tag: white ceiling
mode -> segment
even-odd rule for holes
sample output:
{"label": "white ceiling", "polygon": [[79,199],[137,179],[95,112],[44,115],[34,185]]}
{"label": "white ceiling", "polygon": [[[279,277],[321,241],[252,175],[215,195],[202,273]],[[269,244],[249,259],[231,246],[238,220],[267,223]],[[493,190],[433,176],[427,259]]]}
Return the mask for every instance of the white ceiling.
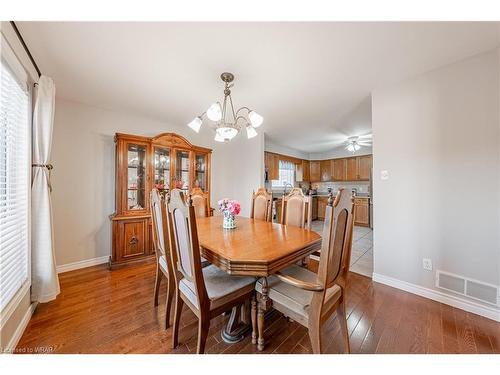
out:
{"label": "white ceiling", "polygon": [[213,102],[222,98],[221,72],[230,71],[236,75],[233,99],[236,106],[250,106],[265,117],[262,128],[273,142],[307,152],[326,152],[347,136],[370,133],[370,116],[358,116],[360,121],[346,121],[351,111],[366,112],[370,93],[374,89],[496,47],[499,40],[497,23],[456,22],[452,23],[171,23],[18,22],[18,27],[43,73],[54,78],[59,96],[98,107],[141,114],[171,123],[184,124],[205,110]]}

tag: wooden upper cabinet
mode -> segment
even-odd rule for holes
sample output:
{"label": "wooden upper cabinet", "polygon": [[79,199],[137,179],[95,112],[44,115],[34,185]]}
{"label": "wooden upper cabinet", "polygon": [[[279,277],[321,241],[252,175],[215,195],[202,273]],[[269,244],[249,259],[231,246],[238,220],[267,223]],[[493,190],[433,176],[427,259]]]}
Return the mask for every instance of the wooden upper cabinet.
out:
{"label": "wooden upper cabinet", "polygon": [[333,180],[336,181],[345,181],[346,179],[346,159],[334,159],[333,162]]}
{"label": "wooden upper cabinet", "polygon": [[346,175],[345,180],[348,181],[354,181],[358,179],[358,159],[355,157],[351,158],[346,158]]}
{"label": "wooden upper cabinet", "polygon": [[358,177],[357,175],[358,180],[369,180],[370,178],[372,166],[372,155],[367,155],[365,156],[361,156],[357,157],[358,161]]}
{"label": "wooden upper cabinet", "polygon": [[302,163],[303,181],[310,181],[310,162],[306,160],[303,160]]}
{"label": "wooden upper cabinet", "polygon": [[279,156],[275,154],[267,152],[265,152],[265,168],[267,172],[267,179],[270,180],[278,180],[279,178]]}
{"label": "wooden upper cabinet", "polygon": [[311,182],[317,182],[321,181],[320,162],[318,161],[310,161],[310,178]]}
{"label": "wooden upper cabinet", "polygon": [[320,173],[321,181],[323,182],[327,182],[332,181],[333,174],[332,171],[332,161],[330,160],[322,160],[320,163]]}

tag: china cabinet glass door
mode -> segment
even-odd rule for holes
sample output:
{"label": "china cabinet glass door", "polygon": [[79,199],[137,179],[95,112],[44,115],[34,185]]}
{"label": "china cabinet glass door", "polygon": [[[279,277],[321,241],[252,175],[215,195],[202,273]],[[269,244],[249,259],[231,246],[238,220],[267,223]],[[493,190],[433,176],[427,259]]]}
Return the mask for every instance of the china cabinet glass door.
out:
{"label": "china cabinet glass door", "polygon": [[146,194],[145,190],[146,184],[146,145],[131,144],[127,144],[127,201],[127,208],[130,210],[144,210],[146,207]]}
{"label": "china cabinet glass door", "polygon": [[200,188],[204,191],[206,191],[207,187],[207,182],[206,184],[207,179],[206,162],[206,155],[204,154],[196,154],[195,157],[195,182],[194,180],[195,187],[199,187]]}
{"label": "china cabinet glass door", "polygon": [[170,187],[170,150],[162,148],[154,147],[154,187],[160,190],[168,190]]}
{"label": "china cabinet glass door", "polygon": [[174,187],[180,189],[187,191],[189,190],[189,172],[190,160],[189,155],[190,155],[189,151],[176,150],[176,166],[175,181]]}

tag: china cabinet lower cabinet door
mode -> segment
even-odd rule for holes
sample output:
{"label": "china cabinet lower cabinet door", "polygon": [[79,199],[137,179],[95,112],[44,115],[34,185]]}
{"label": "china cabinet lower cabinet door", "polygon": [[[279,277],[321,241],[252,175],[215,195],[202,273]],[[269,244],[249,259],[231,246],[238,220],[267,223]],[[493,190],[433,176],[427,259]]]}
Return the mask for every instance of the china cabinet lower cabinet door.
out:
{"label": "china cabinet lower cabinet door", "polygon": [[140,259],[152,253],[150,246],[150,233],[149,235],[150,227],[148,224],[149,220],[146,218],[144,219],[127,219],[114,221],[113,240],[113,263],[127,262],[136,258]]}

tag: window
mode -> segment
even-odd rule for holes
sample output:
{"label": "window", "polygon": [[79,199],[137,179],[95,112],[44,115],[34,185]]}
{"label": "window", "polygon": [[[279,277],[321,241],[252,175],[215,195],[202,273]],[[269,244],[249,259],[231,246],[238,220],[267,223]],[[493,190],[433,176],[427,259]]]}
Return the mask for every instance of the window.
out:
{"label": "window", "polygon": [[283,187],[288,184],[293,186],[295,181],[295,164],[291,162],[287,161],[279,160],[279,180],[272,180],[272,187]]}
{"label": "window", "polygon": [[30,95],[28,89],[26,74],[10,49],[2,39],[2,54],[0,76],[0,312],[6,307],[16,294],[29,280],[29,221],[30,159],[29,129],[30,119]]}

